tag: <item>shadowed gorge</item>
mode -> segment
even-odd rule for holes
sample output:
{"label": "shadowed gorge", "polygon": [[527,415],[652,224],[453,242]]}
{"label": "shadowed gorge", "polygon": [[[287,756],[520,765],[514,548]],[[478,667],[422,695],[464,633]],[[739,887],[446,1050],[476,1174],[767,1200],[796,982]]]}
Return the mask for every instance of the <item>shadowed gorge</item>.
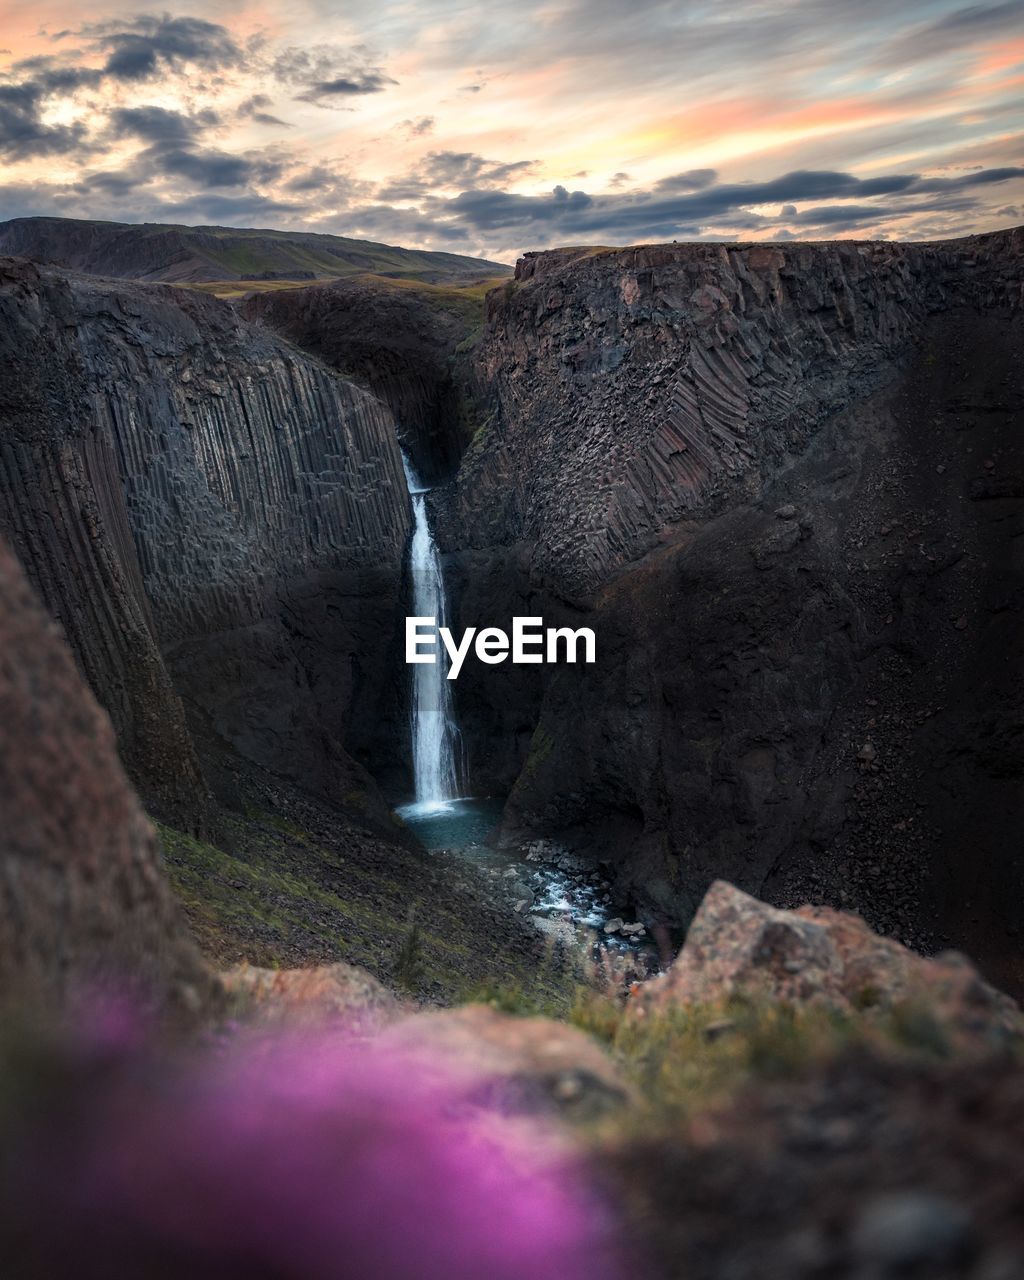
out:
{"label": "shadowed gorge", "polygon": [[[205,1146],[245,1152],[225,1185],[285,1221],[281,1258],[325,1220],[323,1276],[336,1276],[334,1199],[346,1201],[356,1133],[376,1159],[380,1126],[415,1085],[448,1153],[510,1125],[542,1169],[583,1180],[588,1214],[577,1239],[590,1277],[623,1245],[642,1277],[708,1276],[933,1280],[991,1280],[971,1265],[1014,1255],[1019,1156],[993,1136],[1019,1130],[1021,1011],[1008,994],[1022,991],[1024,772],[1024,453],[1024,280],[1020,230],[940,244],[673,245],[526,255],[511,281],[435,284],[370,276],[216,297],[213,289],[100,278],[18,258],[0,259],[0,665],[0,789],[9,811],[0,845],[0,1003],[15,1010],[83,1010],[97,1063],[70,1038],[32,1050],[58,1068],[27,1091],[0,1035],[0,1077],[26,1098],[0,1166],[0,1240],[49,1257],[20,1227],[37,1213],[21,1183],[72,1196],[50,1150],[105,1167],[112,1128],[79,1123],[27,1160],[17,1143],[61,1116],[121,1115],[120,1090],[168,1129],[114,1128],[114,1164],[152,1177],[175,1215],[210,1168]],[[184,1240],[191,1210],[158,1229],[132,1179],[104,1183],[96,1259],[138,1255],[141,1276],[165,1275],[165,1240],[202,1257],[210,1239]],[[515,618],[595,633],[595,661],[504,661]],[[278,1156],[284,1141],[330,1194],[326,1218],[282,1194]],[[405,664],[408,616],[434,617],[451,649],[435,666]],[[90,1013],[100,982],[143,1009],[154,1030],[118,1048],[120,1005]],[[260,1093],[281,1128],[270,1158],[253,1159],[255,1126],[233,1122]],[[449,1206],[452,1188],[396,1145],[418,1206],[426,1184]],[[399,1267],[379,1230],[366,1235],[373,1274],[403,1276]],[[568,1274],[540,1248],[523,1275]],[[435,1275],[457,1274],[448,1227]],[[150,1033],[180,1045],[165,1061],[144,1046]],[[503,660],[468,644],[489,628]],[[481,1222],[482,1257],[492,1258],[493,1214]],[[218,1277],[234,1244],[215,1246]]]}
{"label": "shadowed gorge", "polygon": [[[400,659],[411,521],[398,441],[436,486],[421,501],[438,541],[454,625],[481,628],[524,614],[597,630],[599,661],[592,666],[466,665],[453,692],[472,795],[507,795],[501,842],[553,838],[612,875],[617,896],[671,925],[684,924],[717,874],[778,902],[824,897],[925,948],[967,941],[1013,985],[1001,939],[1018,930],[1021,670],[1009,639],[1019,623],[1021,483],[1019,444],[1020,232],[932,245],[664,246],[527,255],[512,281],[490,291],[363,279],[253,296],[236,310],[196,292],[93,281],[11,261],[5,272],[8,422],[3,443],[6,530],[114,719],[127,766],[157,812],[192,830],[211,820],[209,790],[235,803],[219,744],[401,840],[373,777],[409,794],[409,679]],[[969,830],[987,853],[975,927],[957,914],[966,881],[957,854]]]}

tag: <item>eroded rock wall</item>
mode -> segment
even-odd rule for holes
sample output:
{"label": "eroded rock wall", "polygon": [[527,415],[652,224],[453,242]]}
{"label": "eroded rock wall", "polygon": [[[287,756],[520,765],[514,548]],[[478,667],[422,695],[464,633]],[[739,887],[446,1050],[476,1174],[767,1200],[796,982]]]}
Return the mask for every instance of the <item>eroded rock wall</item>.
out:
{"label": "eroded rock wall", "polygon": [[[463,565],[488,565],[460,594],[460,625],[502,624],[514,612],[553,614],[568,607],[599,635],[596,667],[533,668],[538,725],[522,752],[503,827],[506,840],[543,832],[610,862],[621,889],[673,922],[686,922],[713,878],[723,876],[782,905],[809,899],[860,909],[878,927],[925,947],[954,943],[980,955],[996,978],[1019,991],[1024,980],[1010,940],[1024,927],[1018,833],[1024,816],[1022,608],[1024,604],[1021,329],[1024,234],[1019,231],[939,245],[672,246],[534,255],[520,264],[516,286],[490,295],[490,319],[479,348],[493,416],[450,488],[434,500],[455,583]],[[458,691],[477,723],[507,723],[505,687],[523,673],[496,668]]]}
{"label": "eroded rock wall", "polygon": [[259,762],[335,798],[373,787],[342,749],[362,706],[370,719],[383,682],[378,630],[391,634],[408,523],[408,505],[392,417],[380,402],[275,338],[251,329],[225,304],[191,291],[78,278],[8,260],[0,269],[0,409],[0,521],[50,610],[58,617],[97,696],[111,712],[127,766],[147,798],[173,810],[201,788],[178,694],[210,731]]}
{"label": "eroded rock wall", "polygon": [[660,245],[618,250],[561,250],[527,255],[518,263],[514,281],[489,295],[486,331],[475,353],[480,375],[489,390],[492,418],[465,460],[451,507],[450,546],[479,546],[529,540],[539,573],[565,594],[585,594],[652,546],[671,524],[737,497],[751,497],[787,457],[800,452],[827,418],[882,386],[925,317],[962,301],[981,306],[1021,304],[1021,231],[931,245],[844,242],[785,245]]}
{"label": "eroded rock wall", "polygon": [[471,338],[483,319],[483,298],[480,292],[359,278],[299,289],[254,293],[241,304],[242,314],[274,330],[369,390],[392,409],[402,442],[423,480],[429,483],[450,476],[458,464],[465,442],[467,411],[465,391],[459,376],[466,362],[455,368],[457,349]]}

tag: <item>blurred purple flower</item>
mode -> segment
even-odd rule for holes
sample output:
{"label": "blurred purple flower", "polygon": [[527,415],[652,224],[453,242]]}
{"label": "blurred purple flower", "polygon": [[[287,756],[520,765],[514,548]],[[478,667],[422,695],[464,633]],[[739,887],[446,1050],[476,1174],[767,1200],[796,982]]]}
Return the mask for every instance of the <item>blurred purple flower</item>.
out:
{"label": "blurred purple flower", "polygon": [[226,1051],[174,1071],[155,1068],[133,1053],[71,1100],[75,1086],[65,1084],[58,1120],[22,1129],[17,1170],[8,1169],[7,1229],[26,1260],[22,1273],[52,1280],[180,1280],[539,1280],[608,1280],[614,1274],[607,1217],[578,1172],[523,1130],[466,1105],[457,1088],[420,1087],[408,1063],[396,1063],[340,1037],[264,1042],[241,1040]]}

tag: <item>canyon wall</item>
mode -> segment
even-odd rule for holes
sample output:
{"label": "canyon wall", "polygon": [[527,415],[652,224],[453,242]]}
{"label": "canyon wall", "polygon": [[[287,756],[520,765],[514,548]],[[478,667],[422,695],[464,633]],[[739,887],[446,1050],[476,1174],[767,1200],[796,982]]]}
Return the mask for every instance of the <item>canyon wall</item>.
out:
{"label": "canyon wall", "polygon": [[0,275],[0,523],[48,607],[59,620],[94,691],[113,718],[125,764],[148,802],[174,820],[202,808],[203,788],[181,701],[194,722],[248,757],[336,800],[355,793],[382,817],[368,777],[342,747],[360,717],[372,723],[386,679],[379,636],[393,633],[409,514],[392,416],[380,402],[276,338],[248,328],[226,304],[187,290],[85,279],[6,259]]}
{"label": "canyon wall", "polygon": [[468,424],[463,368],[456,368],[458,349],[468,343],[483,320],[484,288],[459,289],[365,278],[290,290],[255,293],[239,305],[243,315],[268,327],[368,389],[392,409],[402,443],[423,479],[430,483],[449,476],[457,466],[466,443]]}
{"label": "canyon wall", "polygon": [[[597,665],[530,669],[532,699],[506,697],[525,670],[496,668],[458,682],[463,724],[496,730],[501,746],[470,739],[483,776],[517,774],[506,809],[504,839],[545,833],[610,862],[621,890],[669,920],[684,923],[716,874],[779,903],[822,898],[864,911],[876,925],[923,945],[970,945],[995,968],[1009,962],[1007,938],[1024,926],[1019,834],[1024,818],[1024,662],[1019,641],[1024,593],[1024,460],[1021,455],[1023,232],[931,245],[661,246],[527,255],[511,285],[492,293],[475,361],[486,392],[481,428],[453,483],[432,497],[462,625],[500,623],[514,612],[569,614],[598,631]],[[539,706],[534,734],[525,734],[526,708]],[[1024,973],[999,971],[999,978],[1020,987]],[[521,755],[510,769],[510,730]]]}
{"label": "canyon wall", "polygon": [[880,387],[926,316],[961,301],[988,308],[1021,301],[1020,261],[1020,231],[931,245],[840,242],[816,245],[658,245],[618,250],[568,249],[525,255],[512,282],[489,294],[486,330],[474,353],[478,375],[489,390],[487,424],[468,453],[453,500],[451,545],[481,547],[524,539],[532,544],[537,574],[563,594],[584,595],[649,548],[676,522],[749,495],[789,457],[800,452],[824,420]]}

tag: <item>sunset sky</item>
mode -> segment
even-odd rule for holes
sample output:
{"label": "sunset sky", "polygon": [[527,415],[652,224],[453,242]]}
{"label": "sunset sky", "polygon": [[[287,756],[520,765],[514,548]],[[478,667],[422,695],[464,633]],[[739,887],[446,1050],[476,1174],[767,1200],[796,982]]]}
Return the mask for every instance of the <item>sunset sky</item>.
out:
{"label": "sunset sky", "polygon": [[509,8],[444,0],[221,0],[179,5],[56,0],[0,0],[0,218],[32,214],[317,230],[511,260],[523,249],[575,243],[618,244],[649,240],[850,237],[933,238],[994,229],[1024,220],[1024,2],[968,5],[914,0],[739,0],[731,4],[608,0],[523,0]]}

